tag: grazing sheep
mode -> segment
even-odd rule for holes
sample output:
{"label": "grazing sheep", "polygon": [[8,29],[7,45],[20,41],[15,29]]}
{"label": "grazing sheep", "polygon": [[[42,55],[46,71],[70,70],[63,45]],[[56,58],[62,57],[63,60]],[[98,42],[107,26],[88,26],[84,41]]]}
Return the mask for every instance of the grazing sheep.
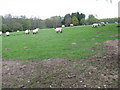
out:
{"label": "grazing sheep", "polygon": [[94,27],[94,28],[99,26],[99,24],[95,23],[91,26],[93,27]]}
{"label": "grazing sheep", "polygon": [[38,33],[39,29],[40,28],[37,28],[31,32],[34,34]]}
{"label": "grazing sheep", "polygon": [[105,23],[103,22],[101,22],[101,26],[105,26]]}
{"label": "grazing sheep", "polygon": [[65,25],[62,25],[62,27],[65,27]]}
{"label": "grazing sheep", "polygon": [[19,30],[16,31],[19,32]]}
{"label": "grazing sheep", "polygon": [[29,34],[30,32],[30,30],[25,30],[25,34]]}
{"label": "grazing sheep", "polygon": [[39,29],[40,28],[36,28],[36,32],[38,33]]}
{"label": "grazing sheep", "polygon": [[6,36],[10,36],[10,33],[8,32],[6,32]]}
{"label": "grazing sheep", "polygon": [[71,27],[75,25],[71,24],[70,24]]}
{"label": "grazing sheep", "polygon": [[108,24],[108,22],[105,23]]}
{"label": "grazing sheep", "polygon": [[36,29],[31,32],[34,34],[36,34],[37,33]]}
{"label": "grazing sheep", "polygon": [[118,22],[114,22],[117,24],[118,24]]}
{"label": "grazing sheep", "polygon": [[58,32],[62,33],[62,28],[56,28],[55,30],[57,34]]}
{"label": "grazing sheep", "polygon": [[0,37],[2,34],[2,32],[0,32]]}

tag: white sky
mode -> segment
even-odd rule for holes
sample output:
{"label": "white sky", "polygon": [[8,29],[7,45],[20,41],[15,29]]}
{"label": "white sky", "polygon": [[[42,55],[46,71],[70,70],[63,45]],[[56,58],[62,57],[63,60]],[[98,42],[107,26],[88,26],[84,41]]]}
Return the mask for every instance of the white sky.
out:
{"label": "white sky", "polygon": [[64,16],[66,14],[74,12],[84,13],[84,14],[88,15],[90,14],[97,15],[97,18],[109,18],[118,17],[118,1],[120,1],[120,0],[112,0],[112,3],[108,2],[105,0],[1,0],[0,11],[0,15],[11,14],[15,16],[26,15],[24,16],[31,17],[31,16],[34,17],[34,16],[42,18],[40,19],[44,19],[48,18],[52,16]]}

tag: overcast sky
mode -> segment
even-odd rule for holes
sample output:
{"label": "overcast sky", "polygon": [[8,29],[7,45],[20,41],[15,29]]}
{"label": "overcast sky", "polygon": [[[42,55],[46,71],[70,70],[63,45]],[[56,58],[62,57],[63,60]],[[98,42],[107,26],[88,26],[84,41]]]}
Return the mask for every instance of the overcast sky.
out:
{"label": "overcast sky", "polygon": [[97,18],[109,18],[118,17],[118,1],[120,1],[120,0],[112,0],[112,3],[109,2],[109,0],[108,1],[108,3],[106,0],[1,0],[0,11],[0,15],[11,14],[15,16],[26,15],[24,16],[31,17],[31,16],[34,17],[34,16],[42,18],[40,19],[44,19],[48,18],[52,16],[64,16],[66,14],[74,12],[84,13],[84,14],[88,15],[90,14],[97,15]]}

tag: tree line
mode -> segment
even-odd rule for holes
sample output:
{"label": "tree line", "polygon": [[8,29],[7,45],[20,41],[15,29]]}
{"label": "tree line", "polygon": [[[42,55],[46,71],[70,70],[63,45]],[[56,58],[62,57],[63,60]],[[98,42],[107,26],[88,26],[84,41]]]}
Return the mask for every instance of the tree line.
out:
{"label": "tree line", "polygon": [[110,23],[116,22],[119,19],[115,18],[102,19],[98,19],[93,15],[89,15],[87,19],[85,19],[86,15],[82,13],[76,12],[75,13],[67,14],[63,17],[59,16],[55,16],[48,18],[44,20],[43,20],[38,17],[28,18],[25,16],[13,16],[10,14],[8,14],[4,16],[2,16],[2,31],[3,33],[8,31],[10,32],[14,32],[18,30],[21,31],[23,31],[27,29],[34,30],[32,29],[39,28],[41,29],[46,28],[52,28],[61,27],[62,25],[69,26],[71,25],[69,24],[74,24],[75,26],[82,25],[89,25],[95,23],[101,22],[102,21],[106,22],[106,21]]}

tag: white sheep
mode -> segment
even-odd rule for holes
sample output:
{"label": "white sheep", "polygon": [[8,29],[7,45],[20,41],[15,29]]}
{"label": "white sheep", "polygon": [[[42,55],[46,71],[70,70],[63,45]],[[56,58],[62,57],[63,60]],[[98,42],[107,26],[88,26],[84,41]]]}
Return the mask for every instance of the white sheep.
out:
{"label": "white sheep", "polygon": [[19,30],[16,31],[19,32]]}
{"label": "white sheep", "polygon": [[6,32],[6,36],[10,36],[10,33],[8,32]]}
{"label": "white sheep", "polygon": [[62,27],[65,27],[65,25],[62,25]]}
{"label": "white sheep", "polygon": [[36,32],[38,33],[39,29],[40,28],[36,28]]}
{"label": "white sheep", "polygon": [[100,25],[105,26],[105,23],[103,22],[100,23],[102,24]]}
{"label": "white sheep", "polygon": [[31,32],[34,34],[38,33],[39,29],[40,28],[37,28]]}
{"label": "white sheep", "polygon": [[71,27],[75,25],[71,24],[70,24]]}
{"label": "white sheep", "polygon": [[93,27],[94,27],[94,28],[99,26],[99,24],[95,23],[91,26]]}
{"label": "white sheep", "polygon": [[108,22],[105,23],[108,24]]}
{"label": "white sheep", "polygon": [[28,34],[30,33],[30,30],[24,30],[26,31],[23,33]]}
{"label": "white sheep", "polygon": [[0,32],[0,37],[2,34],[2,32]]}
{"label": "white sheep", "polygon": [[37,33],[36,29],[31,32],[34,34],[36,34]]}
{"label": "white sheep", "polygon": [[56,28],[55,30],[57,34],[58,32],[62,33],[62,28]]}

